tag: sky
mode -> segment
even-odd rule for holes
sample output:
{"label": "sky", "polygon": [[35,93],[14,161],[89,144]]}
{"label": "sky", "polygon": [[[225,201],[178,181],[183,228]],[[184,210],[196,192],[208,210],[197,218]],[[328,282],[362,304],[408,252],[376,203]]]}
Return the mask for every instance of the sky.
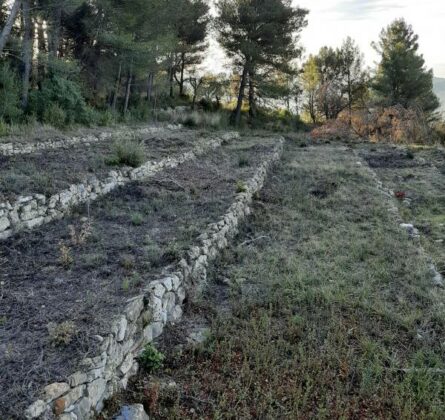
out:
{"label": "sky", "polygon": [[[420,53],[423,54],[428,68],[433,68],[435,77],[445,77],[445,0],[298,0],[293,0],[294,5],[309,9],[308,25],[301,34],[301,42],[305,49],[305,56],[316,52],[324,45],[335,47],[340,46],[342,42],[347,36],[351,36],[357,43],[364,54],[367,66],[373,68],[378,58],[371,46],[371,41],[377,41],[382,28],[388,26],[394,19],[402,17],[413,26],[414,31],[419,35]],[[204,64],[205,68],[216,73],[223,71],[226,60],[223,52],[214,40],[210,40],[210,50]]]}

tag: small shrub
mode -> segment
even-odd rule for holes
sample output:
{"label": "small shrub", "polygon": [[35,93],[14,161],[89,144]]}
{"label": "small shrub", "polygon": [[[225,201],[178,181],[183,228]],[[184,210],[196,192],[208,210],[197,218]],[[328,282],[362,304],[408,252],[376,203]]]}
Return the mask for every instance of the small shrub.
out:
{"label": "small shrub", "polygon": [[139,226],[143,224],[144,220],[144,216],[140,213],[132,213],[130,219],[131,217],[131,223],[135,226]]}
{"label": "small shrub", "polygon": [[107,164],[112,165],[121,165],[133,167],[137,167],[145,162],[145,150],[143,144],[134,140],[125,140],[123,141],[116,141],[113,146],[113,153],[111,157],[107,160]]}
{"label": "small shrub", "polygon": [[122,282],[122,289],[125,293],[126,292],[133,288],[141,285],[142,281],[141,277],[139,273],[134,273],[133,275],[129,277],[125,277]]}
{"label": "small shrub", "polygon": [[239,180],[236,183],[236,192],[239,193],[246,192],[247,190],[247,188],[244,182]]}
{"label": "small shrub", "polygon": [[144,255],[148,261],[149,261],[152,266],[157,267],[161,265],[162,263],[162,258],[163,256],[162,251],[156,242],[154,242],[148,235],[144,241],[144,248],[143,246]]}
{"label": "small shrub", "polygon": [[71,253],[71,248],[66,245],[63,241],[59,241],[59,260],[62,266],[66,268],[68,268],[73,264],[74,260]]}
{"label": "small shrub", "polygon": [[65,346],[69,344],[77,333],[76,325],[71,321],[66,321],[59,324],[52,322],[47,325],[48,332],[51,344],[55,347],[60,346]]}
{"label": "small shrub", "polygon": [[58,104],[52,103],[44,110],[42,118],[43,122],[57,128],[62,129],[67,126],[67,117],[65,112]]}
{"label": "small shrub", "polygon": [[112,125],[116,123],[116,116],[112,111],[108,110],[102,112],[101,113],[100,111],[97,123],[101,126],[108,126]]}
{"label": "small shrub", "polygon": [[9,128],[7,124],[6,124],[2,118],[0,118],[0,137],[5,136],[7,136],[9,133]]}
{"label": "small shrub", "polygon": [[148,373],[152,372],[161,368],[166,357],[160,352],[151,344],[147,344],[139,357],[139,362],[141,367]]}
{"label": "small shrub", "polygon": [[0,65],[0,119],[10,123],[20,117],[22,113],[19,102],[20,98],[20,93],[18,82],[15,74],[7,64]]}
{"label": "small shrub", "polygon": [[77,231],[74,225],[69,225],[69,231],[71,242],[74,245],[83,245],[91,235],[92,233],[92,226],[90,221],[88,220],[83,220],[81,225],[79,229]]}
{"label": "small shrub", "polygon": [[131,255],[123,255],[122,257],[121,255],[120,263],[123,268],[127,270],[131,270],[134,268],[135,264],[135,258]]}

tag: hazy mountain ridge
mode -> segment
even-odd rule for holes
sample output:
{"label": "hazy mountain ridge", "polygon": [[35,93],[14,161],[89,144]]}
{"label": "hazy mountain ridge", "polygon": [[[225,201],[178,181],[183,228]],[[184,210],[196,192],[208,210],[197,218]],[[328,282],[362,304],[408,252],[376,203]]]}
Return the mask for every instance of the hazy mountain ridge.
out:
{"label": "hazy mountain ridge", "polygon": [[435,77],[433,80],[433,89],[435,94],[437,95],[441,102],[441,110],[445,112],[445,78],[441,78]]}

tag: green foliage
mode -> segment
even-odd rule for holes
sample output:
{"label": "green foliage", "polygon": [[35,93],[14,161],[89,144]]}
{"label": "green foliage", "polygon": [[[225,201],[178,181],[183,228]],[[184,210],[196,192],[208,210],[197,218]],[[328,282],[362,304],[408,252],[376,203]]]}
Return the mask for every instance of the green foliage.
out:
{"label": "green foliage", "polygon": [[2,118],[0,118],[0,137],[5,136],[9,134],[9,128],[7,124],[6,124]]}
{"label": "green foliage", "polygon": [[340,113],[348,107],[350,112],[354,106],[362,104],[367,93],[368,75],[363,68],[363,58],[359,49],[352,39],[348,37],[340,48],[322,47],[317,55],[310,57],[304,65],[301,80],[305,95],[304,109],[314,124],[322,118],[327,120],[337,118]]}
{"label": "green foliage", "polygon": [[134,140],[120,140],[114,142],[113,149],[113,153],[111,157],[107,160],[107,164],[112,165],[123,165],[133,167],[137,167],[145,162],[145,151],[144,147],[142,143]]}
{"label": "green foliage", "polygon": [[139,226],[143,224],[144,220],[144,216],[140,213],[139,213],[136,212],[131,214],[131,223],[135,226]]}
{"label": "green foliage", "polygon": [[138,359],[141,367],[148,373],[155,371],[161,368],[163,364],[165,357],[162,353],[157,350],[152,344],[147,344]]}
{"label": "green foliage", "polygon": [[237,180],[236,183],[236,192],[239,193],[246,192],[247,190],[247,188],[244,182],[240,180]]}
{"label": "green foliage", "polygon": [[43,122],[57,128],[64,128],[66,125],[67,119],[65,111],[56,103],[49,103],[48,107],[45,108],[43,112],[42,119]]}
{"label": "green foliage", "polygon": [[2,64],[0,67],[0,120],[11,123],[21,115],[21,111],[19,105],[19,89],[16,77],[14,73],[7,64]]}
{"label": "green foliage", "polygon": [[379,42],[373,46],[381,56],[381,58],[373,84],[373,89],[384,104],[389,105],[402,104],[405,108],[412,107],[417,107],[426,112],[431,112],[439,108],[439,102],[433,91],[433,71],[425,69],[425,62],[422,55],[418,53],[418,36],[414,32],[412,26],[407,24],[405,20],[399,18],[381,32]]}
{"label": "green foliage", "polygon": [[76,122],[83,123],[87,120],[89,111],[87,107],[79,85],[73,81],[65,79],[59,76],[53,76],[42,83],[41,90],[33,92],[31,96],[31,110],[37,114],[40,118],[44,119],[46,110],[53,105],[58,106],[65,113],[64,124],[68,124]]}

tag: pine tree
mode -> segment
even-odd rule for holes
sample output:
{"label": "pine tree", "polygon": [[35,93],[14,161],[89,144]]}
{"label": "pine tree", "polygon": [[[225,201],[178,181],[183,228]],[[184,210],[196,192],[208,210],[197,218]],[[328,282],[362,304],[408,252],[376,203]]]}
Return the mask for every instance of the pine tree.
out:
{"label": "pine tree", "polygon": [[235,124],[239,124],[246,86],[249,85],[249,101],[252,115],[255,101],[256,80],[258,73],[267,69],[273,69],[285,72],[293,71],[292,61],[301,55],[301,50],[298,45],[298,34],[307,24],[306,17],[308,10],[292,7],[292,0],[220,0],[217,4],[218,16],[216,23],[219,34],[219,41],[235,64],[240,70],[240,79],[237,103],[232,119]]}
{"label": "pine tree", "polygon": [[424,58],[419,52],[418,35],[414,33],[412,26],[407,24],[405,20],[397,19],[381,32],[379,42],[373,45],[376,51],[380,54],[381,58],[373,84],[373,89],[384,104],[389,105],[401,104],[405,107],[415,106],[428,113],[432,112],[439,107],[439,102],[432,89],[433,71],[426,69]]}

